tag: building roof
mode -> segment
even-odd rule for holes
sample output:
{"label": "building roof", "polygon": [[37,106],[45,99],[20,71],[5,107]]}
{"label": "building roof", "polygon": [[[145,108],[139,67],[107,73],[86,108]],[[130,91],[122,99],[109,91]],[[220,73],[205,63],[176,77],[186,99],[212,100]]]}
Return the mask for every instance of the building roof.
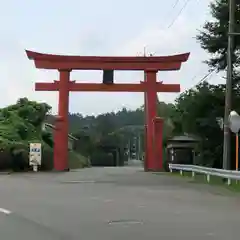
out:
{"label": "building roof", "polygon": [[200,140],[196,137],[192,137],[187,135],[179,135],[181,136],[176,136],[168,140],[171,141],[186,142],[196,142]]}
{"label": "building roof", "polygon": [[[55,129],[55,126],[51,124],[47,123],[44,123],[45,126],[51,128],[51,129]],[[70,134],[68,134],[68,137],[73,140],[79,140],[77,138]]]}

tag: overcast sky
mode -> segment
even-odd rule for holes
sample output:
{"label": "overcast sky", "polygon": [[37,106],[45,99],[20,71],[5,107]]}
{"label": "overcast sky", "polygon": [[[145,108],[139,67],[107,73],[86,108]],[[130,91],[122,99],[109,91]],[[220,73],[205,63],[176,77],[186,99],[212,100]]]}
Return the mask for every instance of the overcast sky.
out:
{"label": "overcast sky", "polygon": [[[180,71],[167,73],[158,73],[158,79],[167,83],[180,83],[182,91],[193,86],[207,73],[208,69],[202,61],[207,59],[207,55],[201,48],[194,38],[204,22],[210,18],[208,6],[211,0],[190,0],[179,16],[179,13],[187,0],[179,0],[178,4],[174,7],[176,0],[100,0],[21,0],[10,0],[1,2],[0,13],[0,72],[1,76],[0,95],[0,108],[12,104],[20,97],[27,97],[33,100],[48,102],[53,108],[53,112],[57,111],[58,94],[54,92],[34,92],[34,83],[37,81],[50,82],[58,77],[57,71],[36,70],[32,62],[27,59],[24,50],[28,49],[40,52],[48,53],[82,55],[138,55],[142,54],[145,45],[147,52],[157,55],[169,55],[186,52],[192,52],[189,61],[185,63]],[[83,114],[97,114],[110,111],[115,111],[124,107],[134,109],[143,104],[143,94],[137,93],[80,93],[71,93],[70,100],[70,112],[79,112]],[[72,79],[81,81],[101,82],[101,72],[95,71],[78,71],[71,74]],[[115,82],[138,82],[143,80],[143,72],[116,72]],[[158,94],[160,101],[173,102],[178,94],[166,94],[162,93]],[[209,81],[216,84],[221,81],[220,75],[214,75]],[[177,20],[169,28],[174,19]]]}

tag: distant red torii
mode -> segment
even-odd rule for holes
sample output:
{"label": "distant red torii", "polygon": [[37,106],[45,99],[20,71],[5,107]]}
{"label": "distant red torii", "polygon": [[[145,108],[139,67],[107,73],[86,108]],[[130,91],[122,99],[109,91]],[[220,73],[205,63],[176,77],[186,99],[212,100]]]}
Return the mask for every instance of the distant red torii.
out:
{"label": "distant red torii", "polygon": [[[35,88],[38,91],[59,91],[58,118],[56,122],[56,129],[54,137],[54,169],[60,171],[68,170],[68,123],[69,91],[86,91],[117,92],[144,92],[145,97],[146,119],[146,137],[145,160],[145,170],[158,170],[162,168],[162,119],[156,119],[157,92],[180,92],[180,84],[165,84],[156,81],[156,75],[158,71],[171,71],[180,69],[182,62],[188,61],[189,53],[170,56],[158,56],[143,57],[139,56],[133,57],[109,57],[87,56],[71,56],[44,54],[26,50],[28,58],[34,61],[36,68],[41,69],[57,69],[60,73],[60,79],[56,80],[52,83],[36,83]],[[70,72],[73,70],[140,70],[145,72],[145,80],[137,84],[127,83],[121,84],[87,83],[77,83],[74,81],[70,81]]]}

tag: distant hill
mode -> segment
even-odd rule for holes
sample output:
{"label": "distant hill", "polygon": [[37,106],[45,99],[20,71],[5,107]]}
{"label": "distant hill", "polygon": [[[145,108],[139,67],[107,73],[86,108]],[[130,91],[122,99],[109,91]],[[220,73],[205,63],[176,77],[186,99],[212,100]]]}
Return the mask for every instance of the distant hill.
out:
{"label": "distant hill", "polygon": [[[124,108],[116,113],[113,112],[109,113],[101,114],[97,116],[88,116],[84,117],[79,113],[69,113],[69,133],[74,134],[80,131],[87,131],[93,133],[101,132],[101,134],[106,134],[117,130],[126,126],[134,125],[135,126],[144,126],[144,111],[143,106],[135,110],[128,110]],[[173,104],[167,104],[163,102],[158,102],[158,116],[163,117],[165,121],[165,127],[172,128],[172,124],[170,118],[171,114],[173,110]],[[54,124],[54,117],[50,115],[46,117],[46,122]]]}
{"label": "distant hill", "polygon": [[[98,115],[99,116],[88,116],[84,117],[79,113],[69,113],[69,133],[76,137],[78,140],[76,144],[76,150],[84,156],[91,159],[93,165],[103,166],[104,165],[109,166],[116,163],[116,151],[119,151],[120,165],[122,165],[125,157],[126,148],[133,145],[134,137],[140,137],[141,148],[144,152],[144,127],[145,125],[144,108],[143,106],[135,110],[128,110],[124,108],[116,113],[112,112]],[[173,104],[167,104],[163,102],[158,102],[158,116],[164,117],[164,126],[163,135],[164,141],[171,136],[173,129],[173,125],[171,121],[171,116],[174,110]],[[54,124],[54,116],[49,115],[46,119],[46,123]]]}

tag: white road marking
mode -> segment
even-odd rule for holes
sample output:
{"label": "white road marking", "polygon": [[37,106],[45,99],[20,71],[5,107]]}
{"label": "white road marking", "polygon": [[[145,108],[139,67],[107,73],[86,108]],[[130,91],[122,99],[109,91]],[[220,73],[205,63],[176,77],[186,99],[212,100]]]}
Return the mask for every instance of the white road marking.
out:
{"label": "white road marking", "polygon": [[205,234],[208,236],[215,236],[215,233],[209,233]]}
{"label": "white road marking", "polygon": [[5,214],[8,215],[12,213],[12,212],[6,209],[2,208],[0,208],[0,212]]}
{"label": "white road marking", "polygon": [[96,181],[92,180],[78,180],[74,181],[66,181],[63,183],[96,183]]}
{"label": "white road marking", "polygon": [[121,221],[108,221],[108,224],[111,225],[128,225],[137,224],[141,224],[142,226],[143,222],[141,221],[137,221],[133,220],[123,221],[119,220]]}
{"label": "white road marking", "polygon": [[114,201],[111,199],[105,199],[104,201],[105,203],[112,202]]}
{"label": "white road marking", "polygon": [[95,196],[94,197],[90,197],[91,200],[100,200],[101,198],[102,197]]}

